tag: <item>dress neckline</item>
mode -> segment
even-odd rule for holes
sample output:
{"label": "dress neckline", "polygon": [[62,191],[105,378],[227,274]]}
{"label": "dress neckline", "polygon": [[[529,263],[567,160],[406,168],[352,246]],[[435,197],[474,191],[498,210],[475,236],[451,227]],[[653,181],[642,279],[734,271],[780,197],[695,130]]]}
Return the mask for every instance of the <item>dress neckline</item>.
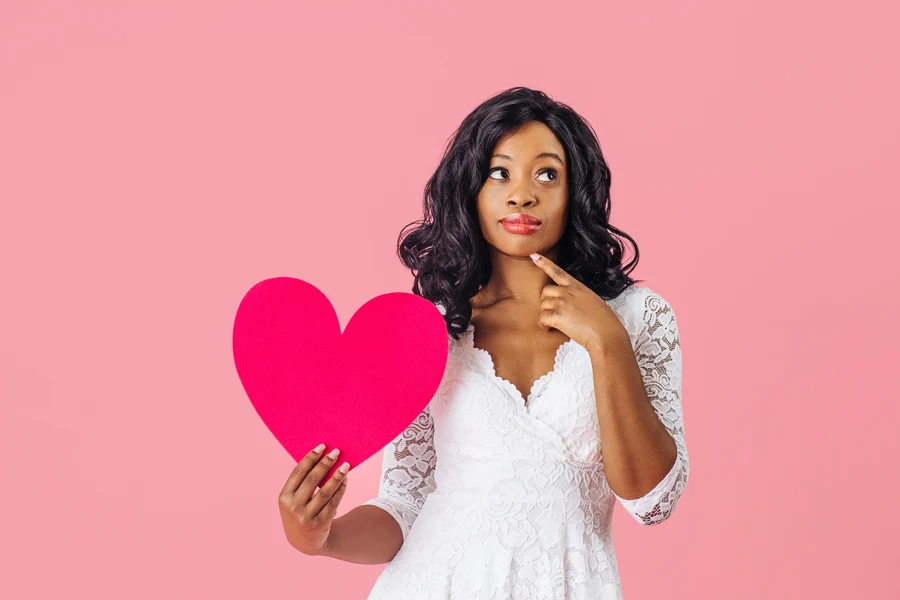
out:
{"label": "dress neckline", "polygon": [[554,364],[550,370],[532,383],[527,397],[523,397],[521,391],[511,382],[497,374],[492,355],[486,350],[475,346],[474,339],[474,325],[470,322],[466,329],[466,339],[469,347],[473,352],[476,359],[480,359],[488,378],[508,392],[520,409],[529,410],[536,395],[545,387],[548,382],[560,372],[562,361],[569,348],[577,344],[573,339],[569,339],[559,345],[555,353]]}

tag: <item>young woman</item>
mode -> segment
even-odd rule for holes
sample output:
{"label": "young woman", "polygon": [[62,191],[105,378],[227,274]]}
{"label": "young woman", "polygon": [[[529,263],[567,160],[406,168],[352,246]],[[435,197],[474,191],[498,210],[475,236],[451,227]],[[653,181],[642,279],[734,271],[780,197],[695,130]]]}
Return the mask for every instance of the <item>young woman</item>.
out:
{"label": "young woman", "polygon": [[[341,471],[314,492],[338,457],[313,450],[295,467],[280,496],[284,528],[292,545],[305,553],[359,563],[387,563],[368,600],[433,599],[621,599],[622,593],[610,523],[616,500],[643,526],[667,520],[686,487],[689,469],[681,405],[682,355],[673,309],[662,296],[627,276],[640,257],[634,240],[610,224],[610,173],[591,126],[570,108],[537,91],[519,87],[495,95],[466,117],[425,190],[424,218],[399,241],[399,257],[415,273],[414,292],[434,302],[447,321],[449,356],[442,383],[423,413],[385,449],[379,495],[337,519],[333,518],[348,481]],[[614,233],[634,243],[635,259],[622,267],[623,248]]]}

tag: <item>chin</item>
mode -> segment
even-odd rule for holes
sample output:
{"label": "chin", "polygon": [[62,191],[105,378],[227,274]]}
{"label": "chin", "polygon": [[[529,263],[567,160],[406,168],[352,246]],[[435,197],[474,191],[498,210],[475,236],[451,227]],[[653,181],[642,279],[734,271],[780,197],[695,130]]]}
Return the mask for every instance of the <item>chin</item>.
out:
{"label": "chin", "polygon": [[531,261],[530,254],[535,253],[542,253],[546,249],[544,245],[532,243],[512,244],[504,244],[494,245],[495,248],[508,256],[519,258],[526,258]]}

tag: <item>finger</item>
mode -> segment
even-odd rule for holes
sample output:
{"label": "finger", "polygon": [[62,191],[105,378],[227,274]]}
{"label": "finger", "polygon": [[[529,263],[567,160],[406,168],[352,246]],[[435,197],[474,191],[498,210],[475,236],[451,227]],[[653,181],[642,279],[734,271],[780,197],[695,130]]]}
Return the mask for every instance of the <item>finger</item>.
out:
{"label": "finger", "polygon": [[558,297],[549,297],[541,300],[540,306],[541,310],[545,310],[552,311],[556,310],[562,303],[562,299]]}
{"label": "finger", "polygon": [[309,472],[318,459],[321,453],[325,449],[325,444],[321,444],[312,450],[295,466],[282,489],[282,493],[294,493],[302,480]]}
{"label": "finger", "polygon": [[556,283],[562,286],[569,286],[574,284],[577,280],[549,259],[536,253],[531,255],[534,263],[547,273]]}
{"label": "finger", "polygon": [[313,468],[302,480],[300,486],[295,493],[295,500],[305,505],[309,502],[315,489],[319,484],[324,476],[335,463],[339,454],[339,449],[333,449],[330,453],[321,458]]}
{"label": "finger", "polygon": [[339,469],[335,471],[331,478],[315,493],[307,506],[308,515],[315,516],[331,498],[334,493],[345,479],[349,470],[349,463],[345,463]]}
{"label": "finger", "polygon": [[567,289],[561,286],[550,284],[543,287],[541,293],[541,298],[543,299],[549,297],[560,297],[567,292]]}
{"label": "finger", "polygon": [[346,491],[348,483],[348,478],[345,477],[335,492],[319,513],[318,515],[322,520],[329,521],[333,520],[336,514],[338,506]]}
{"label": "finger", "polygon": [[547,330],[554,328],[558,328],[558,316],[556,311],[552,309],[548,310],[543,310],[539,313],[538,320],[538,325]]}

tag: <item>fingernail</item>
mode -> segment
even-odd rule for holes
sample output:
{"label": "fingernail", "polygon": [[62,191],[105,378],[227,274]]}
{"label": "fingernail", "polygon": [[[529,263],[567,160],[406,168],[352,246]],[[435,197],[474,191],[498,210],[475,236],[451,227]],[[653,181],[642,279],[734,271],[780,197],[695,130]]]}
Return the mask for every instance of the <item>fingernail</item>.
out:
{"label": "fingernail", "polygon": [[338,457],[339,453],[340,453],[339,449],[335,448],[328,455],[328,457],[333,459]]}
{"label": "fingernail", "polygon": [[533,253],[529,256],[534,260],[536,260],[540,258],[540,255],[536,253]]}
{"label": "fingernail", "polygon": [[325,448],[326,446],[324,443],[319,445],[313,449],[313,452],[317,453],[317,454],[322,452]]}
{"label": "fingernail", "polygon": [[349,463],[345,462],[340,466],[339,470],[342,474],[346,474],[349,470]]}

